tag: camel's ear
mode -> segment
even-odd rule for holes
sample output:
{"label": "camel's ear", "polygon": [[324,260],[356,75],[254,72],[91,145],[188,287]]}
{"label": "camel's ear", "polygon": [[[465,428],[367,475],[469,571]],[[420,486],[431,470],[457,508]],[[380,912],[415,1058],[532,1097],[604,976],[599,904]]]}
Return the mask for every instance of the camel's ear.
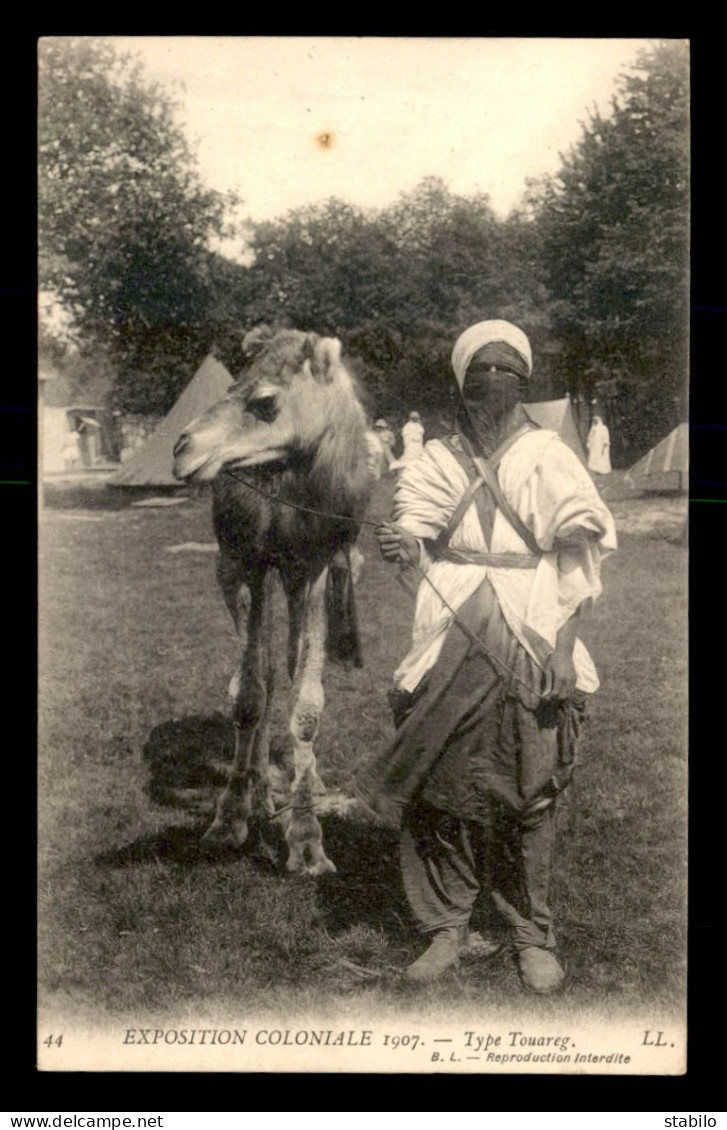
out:
{"label": "camel's ear", "polygon": [[262,324],[255,327],[243,336],[242,349],[245,356],[248,361],[252,360],[265,349],[267,345],[275,335],[275,331],[267,325]]}
{"label": "camel's ear", "polygon": [[321,337],[315,333],[307,334],[304,351],[306,358],[310,360],[311,370],[315,379],[323,383],[330,383],[333,379],[336,368],[340,365],[342,348],[341,342],[337,338]]}

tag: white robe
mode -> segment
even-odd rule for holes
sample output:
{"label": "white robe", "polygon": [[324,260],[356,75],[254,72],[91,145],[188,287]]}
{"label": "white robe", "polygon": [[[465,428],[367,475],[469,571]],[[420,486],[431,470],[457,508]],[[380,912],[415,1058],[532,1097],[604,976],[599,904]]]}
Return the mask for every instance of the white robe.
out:
{"label": "white robe", "polygon": [[423,452],[423,445],[424,429],[422,424],[416,421],[409,420],[403,427],[401,432],[403,444],[403,452],[400,462],[404,463],[415,460],[421,456]]}
{"label": "white robe", "polygon": [[[524,434],[506,452],[498,468],[499,485],[521,520],[531,530],[542,551],[536,568],[509,568],[457,563],[430,557],[423,539],[433,540],[445,528],[469,482],[465,470],[442,442],[434,440],[425,445],[423,456],[402,470],[394,498],[393,520],[421,540],[421,566],[427,575],[418,588],[411,649],[394,674],[395,686],[411,692],[437,660],[453,618],[442,597],[456,612],[488,576],[509,628],[538,665],[544,668],[555,646],[557,633],[584,601],[596,599],[601,594],[600,563],[603,556],[617,548],[613,520],[581,462],[553,430],[539,429]],[[452,548],[473,552],[530,554],[527,546],[498,508],[495,514],[491,545],[487,545],[474,500],[450,540]],[[577,639],[573,655],[579,690],[590,693],[599,687],[597,672],[584,645]]]}
{"label": "white robe", "polygon": [[610,448],[610,434],[607,426],[599,420],[594,420],[587,437],[586,444],[588,455],[588,468],[596,473],[607,474],[611,473]]}

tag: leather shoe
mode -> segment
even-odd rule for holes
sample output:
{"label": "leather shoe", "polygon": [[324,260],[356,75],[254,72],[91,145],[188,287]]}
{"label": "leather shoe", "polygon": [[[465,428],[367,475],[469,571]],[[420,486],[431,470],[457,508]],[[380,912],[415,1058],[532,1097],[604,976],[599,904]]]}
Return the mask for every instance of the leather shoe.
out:
{"label": "leather shoe", "polygon": [[563,986],[565,979],[565,972],[551,951],[540,947],[530,946],[518,951],[517,956],[519,976],[523,987],[530,992],[538,994],[545,994],[555,992]]}
{"label": "leather shoe", "polygon": [[467,931],[455,926],[445,928],[437,932],[427,950],[411,965],[404,971],[404,979],[409,982],[420,983],[434,980],[444,973],[447,969],[458,963],[461,943]]}

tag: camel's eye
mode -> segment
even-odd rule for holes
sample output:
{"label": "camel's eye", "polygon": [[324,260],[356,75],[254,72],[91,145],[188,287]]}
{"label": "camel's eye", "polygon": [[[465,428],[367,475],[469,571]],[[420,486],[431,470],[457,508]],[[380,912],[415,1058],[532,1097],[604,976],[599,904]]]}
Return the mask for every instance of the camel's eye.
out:
{"label": "camel's eye", "polygon": [[249,398],[247,405],[247,409],[258,419],[265,422],[271,422],[275,419],[278,410],[277,405],[277,392],[271,389],[267,389],[257,391]]}

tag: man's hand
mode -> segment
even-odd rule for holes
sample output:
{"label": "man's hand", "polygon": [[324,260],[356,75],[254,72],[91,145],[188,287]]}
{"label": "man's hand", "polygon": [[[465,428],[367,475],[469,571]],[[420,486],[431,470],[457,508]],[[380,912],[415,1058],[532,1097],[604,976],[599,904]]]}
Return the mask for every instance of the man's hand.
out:
{"label": "man's hand", "polygon": [[545,692],[547,697],[560,700],[568,700],[572,695],[576,686],[576,671],[572,656],[567,650],[557,648],[551,655],[545,667]]}
{"label": "man's hand", "polygon": [[418,565],[420,556],[420,548],[417,539],[402,527],[394,524],[376,526],[375,533],[378,540],[381,555],[385,561],[393,563],[399,562],[405,565]]}
{"label": "man's hand", "polygon": [[574,647],[578,632],[580,609],[578,609],[562,627],[557,634],[555,647],[549,658],[545,668],[545,684],[543,692],[547,697],[558,700],[569,700],[575,690],[577,677],[573,656]]}

